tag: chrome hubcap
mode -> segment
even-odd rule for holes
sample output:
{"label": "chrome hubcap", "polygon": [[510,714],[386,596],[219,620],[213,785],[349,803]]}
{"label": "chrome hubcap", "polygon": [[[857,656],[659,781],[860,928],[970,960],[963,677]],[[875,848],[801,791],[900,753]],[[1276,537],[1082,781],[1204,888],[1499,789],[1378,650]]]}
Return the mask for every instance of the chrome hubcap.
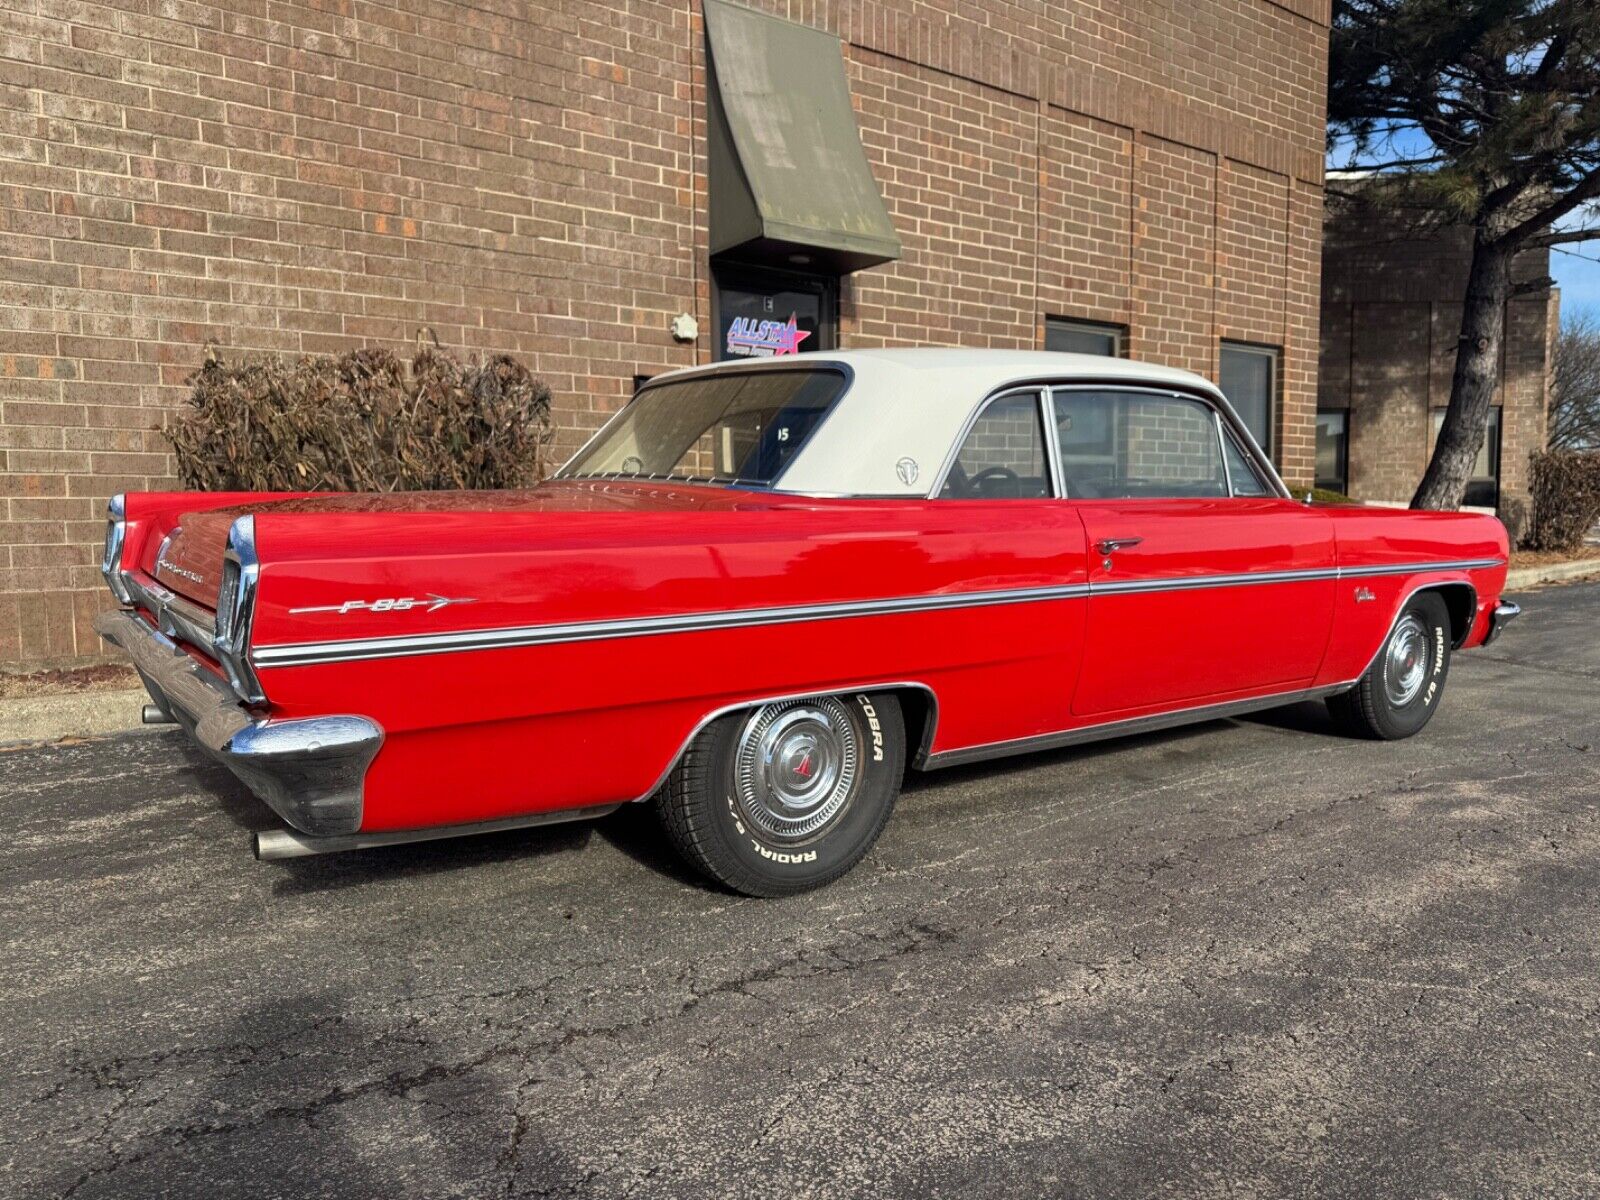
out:
{"label": "chrome hubcap", "polygon": [[763,706],[751,716],[740,735],[735,758],[735,793],[740,811],[748,823],[770,839],[793,842],[816,835],[845,809],[853,793],[859,769],[860,740],[850,713],[836,700],[825,697]]}
{"label": "chrome hubcap", "polygon": [[1421,690],[1431,668],[1431,655],[1427,629],[1417,617],[1408,615],[1401,619],[1391,638],[1384,658],[1383,681],[1387,698],[1394,707],[1403,707],[1415,699]]}

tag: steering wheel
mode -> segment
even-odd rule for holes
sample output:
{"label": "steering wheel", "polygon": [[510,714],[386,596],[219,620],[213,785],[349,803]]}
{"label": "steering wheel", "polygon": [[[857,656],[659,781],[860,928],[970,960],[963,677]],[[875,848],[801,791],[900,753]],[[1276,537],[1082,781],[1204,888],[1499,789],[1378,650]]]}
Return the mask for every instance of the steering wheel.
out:
{"label": "steering wheel", "polygon": [[996,465],[984,469],[971,476],[968,485],[974,494],[981,496],[988,495],[987,483],[991,480],[1006,481],[1013,485],[1013,496],[1021,496],[1021,478],[1018,473],[1006,467]]}

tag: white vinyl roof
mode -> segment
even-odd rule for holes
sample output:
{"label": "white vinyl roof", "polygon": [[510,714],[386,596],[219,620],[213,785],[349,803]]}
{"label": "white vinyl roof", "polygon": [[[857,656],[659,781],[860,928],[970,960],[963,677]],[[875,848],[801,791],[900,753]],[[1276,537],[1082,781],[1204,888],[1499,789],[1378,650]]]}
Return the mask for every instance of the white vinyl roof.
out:
{"label": "white vinyl roof", "polygon": [[[849,389],[779,479],[778,489],[789,493],[926,496],[969,419],[983,398],[1008,386],[1033,382],[1134,384],[1196,392],[1221,400],[1219,389],[1201,376],[1186,371],[1111,357],[1052,352],[929,348],[830,351],[763,359],[741,359],[678,371],[657,380],[712,372],[842,366],[854,376]],[[917,465],[914,477],[908,484],[896,467],[905,459]]]}

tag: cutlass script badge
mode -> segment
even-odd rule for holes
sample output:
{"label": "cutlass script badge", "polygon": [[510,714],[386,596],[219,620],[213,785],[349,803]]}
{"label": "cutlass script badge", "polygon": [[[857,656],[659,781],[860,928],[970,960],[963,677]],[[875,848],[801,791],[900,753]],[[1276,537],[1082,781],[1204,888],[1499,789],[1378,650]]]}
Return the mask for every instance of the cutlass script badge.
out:
{"label": "cutlass script badge", "polygon": [[373,601],[349,600],[339,604],[293,608],[288,611],[292,614],[330,612],[342,615],[355,611],[386,612],[407,612],[419,609],[430,614],[450,605],[475,603],[477,598],[449,598],[428,592],[423,598],[406,597],[377,599]]}

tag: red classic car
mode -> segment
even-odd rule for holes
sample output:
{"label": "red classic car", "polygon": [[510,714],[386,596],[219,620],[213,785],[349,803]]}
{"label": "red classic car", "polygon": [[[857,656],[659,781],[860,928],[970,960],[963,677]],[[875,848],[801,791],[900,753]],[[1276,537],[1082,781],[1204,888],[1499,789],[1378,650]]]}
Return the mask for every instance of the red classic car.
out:
{"label": "red classic car", "polygon": [[1413,735],[1437,710],[1453,650],[1486,644],[1518,610],[1502,600],[1507,534],[1493,517],[1306,504],[1294,500],[1222,394],[1200,376],[1126,361],[1050,353],[910,350],[817,354],[684,370],[654,379],[548,482],[525,492],[363,495],[131,494],[111,501],[103,573],[121,606],[96,626],[131,657],[149,688],[148,720],[179,722],[290,826],[255,836],[259,858],[341,850],[598,815],[633,801],[654,803],[671,840],[692,864],[733,890],[767,896],[829,883],[864,857],[888,819],[905,772],[1051,748],[1323,697],[1343,728],[1376,739]]}

